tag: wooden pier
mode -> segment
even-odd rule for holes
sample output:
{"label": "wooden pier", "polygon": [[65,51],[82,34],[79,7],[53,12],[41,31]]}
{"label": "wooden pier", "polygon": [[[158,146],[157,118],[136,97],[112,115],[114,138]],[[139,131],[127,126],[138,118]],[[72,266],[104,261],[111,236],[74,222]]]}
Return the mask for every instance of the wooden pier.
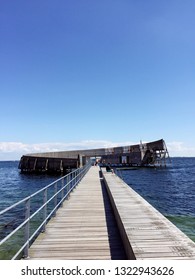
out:
{"label": "wooden pier", "polygon": [[195,243],[191,240],[147,202],[118,177],[110,172],[101,171],[95,166],[90,168],[88,172],[73,192],[70,194],[69,199],[64,202],[62,207],[57,212],[56,217],[52,218],[48,224],[45,232],[40,234],[30,248],[29,253],[30,259],[68,259],[72,260],[79,259],[90,260],[111,259],[195,259]]}
{"label": "wooden pier", "polygon": [[114,211],[117,222],[123,241],[126,252],[129,259],[135,256],[136,259],[195,259],[195,243],[190,239],[166,218],[150,204],[139,195],[122,180],[118,177],[108,172],[102,172],[105,179],[109,195]]}
{"label": "wooden pier", "polygon": [[29,250],[30,259],[69,259],[73,260],[78,259],[122,259],[126,259],[126,256],[114,216],[105,185],[101,177],[99,167],[91,167],[88,172],[77,187],[70,195],[69,199],[63,203],[63,207],[59,209],[56,216],[48,223],[45,233],[41,233]]}

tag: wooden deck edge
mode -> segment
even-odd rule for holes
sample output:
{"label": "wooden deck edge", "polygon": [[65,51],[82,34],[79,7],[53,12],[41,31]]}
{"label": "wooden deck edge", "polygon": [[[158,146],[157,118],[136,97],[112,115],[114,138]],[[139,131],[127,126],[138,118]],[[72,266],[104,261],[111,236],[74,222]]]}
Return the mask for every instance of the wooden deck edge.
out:
{"label": "wooden deck edge", "polygon": [[[172,223],[165,217],[155,208],[151,205],[142,197],[133,190],[131,188],[130,192],[137,195],[138,199],[143,202],[143,205],[149,206],[149,208],[153,210],[154,216],[161,220],[163,229],[163,231],[170,229],[175,237],[175,242],[181,244],[178,246],[178,244],[174,245],[174,240],[170,246],[174,250],[166,258],[173,259],[195,259],[195,243],[185,234]],[[139,248],[139,244],[135,244],[135,240],[130,240],[128,229],[125,223],[127,224],[126,220],[124,224],[122,212],[121,214],[119,208],[118,210],[114,195],[112,193],[112,187],[109,182],[109,179],[107,183],[107,178],[111,177],[114,179],[115,174],[108,174],[106,171],[102,170],[102,176],[104,180],[109,196],[117,223],[125,249],[128,259],[145,259],[150,258],[157,259],[162,258],[160,252],[156,255],[151,255],[151,258],[148,254],[148,252],[140,253],[139,249],[142,251],[142,247]],[[128,189],[128,185],[123,181],[123,186],[126,185]],[[181,253],[176,251],[181,250]],[[159,233],[161,230],[159,228]],[[150,243],[149,247],[152,244]],[[177,248],[177,247],[181,247],[182,248]],[[186,249],[186,253],[184,252]],[[166,236],[165,239],[166,241]]]}
{"label": "wooden deck edge", "polygon": [[124,226],[117,208],[113,197],[111,192],[108,186],[107,182],[103,173],[105,172],[100,171],[102,172],[102,176],[107,190],[108,194],[112,207],[116,221],[120,234],[124,247],[126,255],[127,255],[127,259],[131,260],[135,260],[136,258],[130,243],[130,241],[128,237]]}

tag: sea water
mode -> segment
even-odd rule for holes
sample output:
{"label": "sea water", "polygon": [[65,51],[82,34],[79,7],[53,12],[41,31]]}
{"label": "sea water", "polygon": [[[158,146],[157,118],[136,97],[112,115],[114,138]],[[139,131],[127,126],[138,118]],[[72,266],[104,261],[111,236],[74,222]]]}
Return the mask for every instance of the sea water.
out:
{"label": "sea water", "polygon": [[133,170],[117,170],[117,175],[121,177],[126,183],[144,198],[172,222],[194,241],[195,241],[195,158],[172,158],[171,161],[166,168],[140,168]]}
{"label": "sea water", "polygon": [[[133,170],[116,170],[118,176],[120,176],[126,183],[143,197],[179,228],[195,242],[195,158],[172,158],[171,161],[166,168],[140,168]],[[0,211],[6,208],[47,185],[56,180],[59,176],[28,174],[21,174],[18,168],[19,161],[0,161]],[[9,217],[9,227],[6,227],[6,230],[11,230],[15,228],[18,221],[21,217],[21,211],[14,212],[12,217]],[[5,222],[0,215],[0,239],[2,239],[5,234]],[[0,259],[4,258],[0,247]],[[16,238],[13,242],[12,246],[17,242]]]}
{"label": "sea water", "polygon": [[[30,174],[22,174],[18,168],[19,161],[0,161],[0,211],[5,209],[15,203],[32,194],[54,181],[59,178],[59,174],[58,176]],[[18,227],[18,225],[24,221],[24,214],[25,207],[24,203],[16,207],[5,214],[0,215],[0,241],[2,239],[16,228]],[[0,246],[0,259],[10,259],[10,257],[13,257],[23,244],[24,238],[24,228],[22,228],[7,242],[4,245]],[[30,231],[31,235],[34,231],[41,223],[43,215],[41,211],[40,214],[35,216],[31,223]],[[31,209],[38,209],[43,202],[42,196],[36,196],[31,202]]]}

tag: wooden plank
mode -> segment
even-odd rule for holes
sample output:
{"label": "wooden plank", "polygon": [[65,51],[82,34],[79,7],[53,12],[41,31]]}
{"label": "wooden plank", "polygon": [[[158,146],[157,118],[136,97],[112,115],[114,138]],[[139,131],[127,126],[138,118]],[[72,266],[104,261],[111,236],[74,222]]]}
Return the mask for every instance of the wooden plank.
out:
{"label": "wooden plank", "polygon": [[[76,189],[71,194],[69,199],[64,202],[63,206],[58,211],[56,217],[51,219],[47,226],[45,233],[41,233],[30,249],[30,259],[125,259],[125,256],[121,241],[118,235],[118,229],[101,178],[99,176],[99,171],[98,167],[92,167]],[[126,252],[129,258],[144,259],[195,259],[195,244],[183,233],[178,229],[145,200],[114,174],[103,172],[110,198],[126,249]]]}
{"label": "wooden plank", "polygon": [[64,202],[63,206],[57,212],[56,217],[52,218],[48,224],[45,233],[41,233],[32,245],[29,251],[30,259],[126,259],[126,256],[116,223],[106,190],[105,186],[101,180],[98,167],[91,167],[88,172],[74,191],[70,194],[70,198]]}
{"label": "wooden plank", "polygon": [[182,232],[138,194],[122,180],[114,174],[103,171],[104,178],[114,210],[117,221],[125,246],[127,255],[131,258],[133,253],[136,259],[195,259],[195,243],[191,240]]}

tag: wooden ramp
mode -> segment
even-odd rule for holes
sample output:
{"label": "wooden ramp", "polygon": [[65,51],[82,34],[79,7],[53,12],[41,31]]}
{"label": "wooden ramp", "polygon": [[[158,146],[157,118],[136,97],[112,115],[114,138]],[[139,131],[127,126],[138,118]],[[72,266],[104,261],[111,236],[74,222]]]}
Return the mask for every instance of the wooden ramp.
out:
{"label": "wooden ramp", "polygon": [[118,226],[124,243],[127,255],[129,259],[134,257],[137,259],[195,259],[195,243],[191,240],[167,219],[139,195],[122,180],[114,174],[103,171],[103,176],[105,180],[110,198],[111,200],[117,221]]}
{"label": "wooden ramp", "polygon": [[88,172],[77,187],[70,195],[69,199],[64,202],[63,207],[57,211],[56,217],[52,218],[47,225],[45,233],[41,233],[30,248],[29,253],[30,259],[68,259],[72,260],[79,259],[108,259],[126,259],[126,256],[114,216],[112,209],[104,183],[100,175],[100,171],[98,167],[91,167]]}

